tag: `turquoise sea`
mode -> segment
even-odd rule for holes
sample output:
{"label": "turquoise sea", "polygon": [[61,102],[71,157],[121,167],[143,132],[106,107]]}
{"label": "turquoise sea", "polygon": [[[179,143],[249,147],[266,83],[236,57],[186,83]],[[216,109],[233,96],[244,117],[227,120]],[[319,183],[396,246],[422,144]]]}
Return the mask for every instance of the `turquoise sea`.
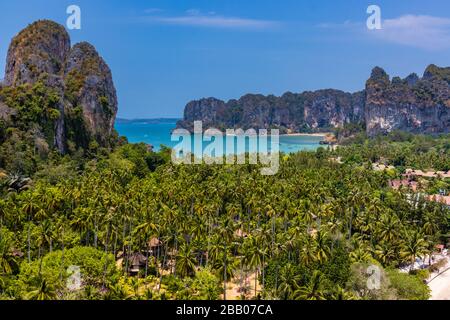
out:
{"label": "turquoise sea", "polygon": [[[118,120],[115,126],[120,135],[127,137],[130,143],[136,143],[143,142],[153,145],[155,152],[159,150],[161,145],[172,147],[179,143],[176,141],[171,141],[171,132],[176,126],[176,119],[149,119],[147,120]],[[316,150],[319,146],[324,137],[316,136],[280,136],[279,151],[287,153],[292,153],[303,150]],[[204,148],[208,143],[209,142],[204,142]]]}

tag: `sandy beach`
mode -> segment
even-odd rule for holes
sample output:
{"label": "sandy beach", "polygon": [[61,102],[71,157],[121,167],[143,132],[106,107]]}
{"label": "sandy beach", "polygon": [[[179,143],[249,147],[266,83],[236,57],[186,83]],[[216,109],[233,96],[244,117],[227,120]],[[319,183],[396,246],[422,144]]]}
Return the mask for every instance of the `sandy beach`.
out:
{"label": "sandy beach", "polygon": [[298,133],[292,133],[288,134],[282,134],[279,136],[293,136],[291,137],[300,136],[309,136],[324,137],[329,136],[334,134],[330,133]]}

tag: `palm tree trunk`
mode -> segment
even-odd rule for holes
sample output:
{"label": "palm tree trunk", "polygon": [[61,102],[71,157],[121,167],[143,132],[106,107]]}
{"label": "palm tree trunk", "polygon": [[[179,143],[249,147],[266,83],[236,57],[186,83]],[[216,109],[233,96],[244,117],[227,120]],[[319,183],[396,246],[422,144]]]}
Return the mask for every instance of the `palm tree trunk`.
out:
{"label": "palm tree trunk", "polygon": [[224,300],[226,300],[226,290],[227,274],[227,267],[226,246],[225,244],[224,251],[225,249],[224,254]]}
{"label": "palm tree trunk", "polygon": [[94,231],[94,247],[97,249],[98,232],[98,227],[96,222],[95,224]]}
{"label": "palm tree trunk", "polygon": [[127,275],[128,271],[128,254],[126,251],[125,246],[126,222],[124,218],[124,221],[122,233],[122,256],[125,262],[125,275]]}
{"label": "palm tree trunk", "polygon": [[167,252],[168,248],[168,244],[165,245],[164,253],[163,262],[160,269],[161,269],[160,272],[160,277],[159,281],[158,292],[159,293],[161,288],[162,282],[162,277],[163,277],[162,273],[164,266],[166,262]]}
{"label": "palm tree trunk", "polygon": [[62,282],[63,273],[64,263],[64,231],[64,227],[62,227],[61,235],[62,245],[62,252],[61,259],[60,276],[60,281]]}
{"label": "palm tree trunk", "polygon": [[264,261],[264,257],[263,255],[263,259],[262,272],[262,290],[264,290],[265,284],[265,274]]}
{"label": "palm tree trunk", "polygon": [[208,216],[208,239],[207,248],[206,263],[206,267],[208,267],[209,261],[210,246],[211,232],[211,224],[210,220],[211,220],[210,216]]}
{"label": "palm tree trunk", "polygon": [[258,272],[258,268],[255,272],[255,283],[254,290],[255,288],[255,293],[254,295],[256,300],[257,292],[257,282]]}
{"label": "palm tree trunk", "polygon": [[241,272],[240,279],[240,284],[241,292],[244,286],[243,284],[244,282],[244,277],[243,262],[241,258],[240,265],[240,274]]}
{"label": "palm tree trunk", "polygon": [[354,210],[352,206],[351,211],[349,222],[349,240],[351,239],[352,235],[352,224],[353,214],[353,210]]}
{"label": "palm tree trunk", "polygon": [[145,278],[147,278],[148,272],[148,267],[149,251],[149,244],[147,240],[145,244],[146,252],[146,256],[145,273]]}
{"label": "palm tree trunk", "polygon": [[31,251],[30,246],[30,240],[31,224],[30,220],[29,218],[29,223],[27,237],[27,244],[28,248],[27,251],[28,263],[30,263],[31,262],[30,249]]}
{"label": "palm tree trunk", "polygon": [[115,238],[113,250],[114,259],[116,259],[117,242],[118,240],[118,233],[116,229],[114,237],[115,237]]}
{"label": "palm tree trunk", "polygon": [[131,253],[132,245],[132,225],[131,220],[130,218],[129,227],[129,235],[130,239],[127,251],[127,273],[128,271],[128,264],[129,254]]}
{"label": "palm tree trunk", "polygon": [[[105,288],[106,280],[107,264],[107,260],[106,260],[104,265],[103,278],[103,285],[102,283],[103,288]],[[107,236],[106,235],[105,246],[105,254],[107,254],[108,250],[108,241],[110,229],[110,225],[108,225]],[[115,257],[114,260],[115,262]]]}
{"label": "palm tree trunk", "polygon": [[177,262],[178,246],[178,235],[179,234],[175,233],[175,253],[173,269],[173,273],[176,278],[176,266]]}
{"label": "palm tree trunk", "polygon": [[276,268],[275,281],[275,290],[278,290],[278,278],[279,270],[279,266],[278,264]]}

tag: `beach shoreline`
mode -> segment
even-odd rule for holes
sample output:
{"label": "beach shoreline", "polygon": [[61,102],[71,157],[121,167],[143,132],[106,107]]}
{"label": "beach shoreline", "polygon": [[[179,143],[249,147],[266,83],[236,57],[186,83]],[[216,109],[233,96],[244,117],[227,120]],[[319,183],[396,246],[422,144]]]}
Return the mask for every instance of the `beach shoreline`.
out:
{"label": "beach shoreline", "polygon": [[334,148],[336,148],[338,144],[337,141],[336,136],[334,133],[330,132],[324,132],[322,133],[292,133],[280,135],[280,137],[312,137],[321,138],[325,145],[330,145]]}
{"label": "beach shoreline", "polygon": [[329,132],[327,133],[294,133],[284,134],[280,134],[280,136],[292,137],[301,136],[321,137],[326,137],[334,134]]}

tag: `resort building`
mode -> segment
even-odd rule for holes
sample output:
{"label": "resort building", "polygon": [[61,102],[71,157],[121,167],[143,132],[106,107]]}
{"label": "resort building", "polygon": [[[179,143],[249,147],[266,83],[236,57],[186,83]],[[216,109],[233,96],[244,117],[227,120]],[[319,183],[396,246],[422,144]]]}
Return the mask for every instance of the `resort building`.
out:
{"label": "resort building", "polygon": [[450,209],[450,196],[436,195],[432,195],[427,198],[431,201],[437,202],[441,203],[445,205]]}
{"label": "resort building", "polygon": [[433,178],[438,178],[443,179],[450,178],[450,171],[445,172],[443,171],[429,171],[425,172],[421,170],[407,169],[405,173],[405,176],[411,178],[409,177],[414,177]]}
{"label": "resort building", "polygon": [[417,192],[418,188],[418,183],[409,179],[404,179],[400,180],[394,180],[390,181],[390,187],[396,190],[403,189],[408,189],[414,192]]}

